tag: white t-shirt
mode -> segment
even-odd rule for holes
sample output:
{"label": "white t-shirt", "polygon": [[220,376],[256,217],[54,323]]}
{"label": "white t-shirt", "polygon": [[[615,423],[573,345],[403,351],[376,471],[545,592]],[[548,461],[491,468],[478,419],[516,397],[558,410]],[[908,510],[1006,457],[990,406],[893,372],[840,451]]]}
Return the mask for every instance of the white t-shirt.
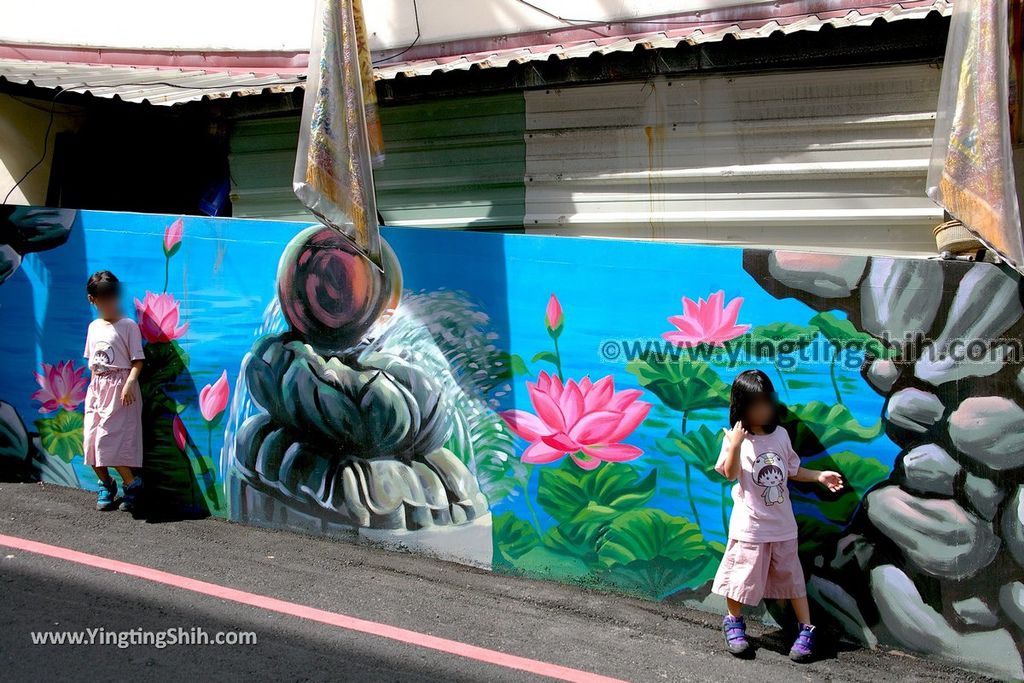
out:
{"label": "white t-shirt", "polygon": [[98,375],[103,375],[118,369],[130,369],[133,361],[145,360],[140,329],[136,322],[128,318],[122,318],[112,323],[102,319],[96,319],[89,325],[84,354],[91,372]]}

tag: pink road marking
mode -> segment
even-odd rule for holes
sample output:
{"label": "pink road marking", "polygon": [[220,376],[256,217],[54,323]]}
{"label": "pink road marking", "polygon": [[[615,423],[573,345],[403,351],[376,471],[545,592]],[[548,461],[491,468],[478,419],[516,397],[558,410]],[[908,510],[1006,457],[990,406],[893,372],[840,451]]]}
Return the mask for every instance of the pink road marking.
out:
{"label": "pink road marking", "polygon": [[621,680],[567,667],[522,657],[406,629],[310,607],[186,577],[139,565],[128,563],[26,539],[0,534],[0,545],[24,551],[131,576],[222,599],[366,634],[373,635],[486,663],[573,683],[626,683]]}

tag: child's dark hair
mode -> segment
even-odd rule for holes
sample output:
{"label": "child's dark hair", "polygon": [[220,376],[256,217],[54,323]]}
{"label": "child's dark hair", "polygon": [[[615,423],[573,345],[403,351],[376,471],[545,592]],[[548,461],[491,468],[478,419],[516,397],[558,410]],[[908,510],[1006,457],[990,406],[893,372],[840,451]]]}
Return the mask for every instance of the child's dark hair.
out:
{"label": "child's dark hair", "polygon": [[[754,369],[741,372],[735,379],[732,385],[730,399],[729,424],[733,425],[741,421],[744,427],[749,429],[746,419],[746,415],[751,405],[760,400],[769,400],[775,405],[777,401],[774,387],[770,379],[763,371]],[[771,433],[778,425],[778,410],[776,409],[772,423],[765,426],[767,432]]]}
{"label": "child's dark hair", "polygon": [[87,283],[87,294],[95,299],[106,299],[119,296],[121,291],[121,284],[117,277],[111,272],[106,270],[99,271],[91,275]]}

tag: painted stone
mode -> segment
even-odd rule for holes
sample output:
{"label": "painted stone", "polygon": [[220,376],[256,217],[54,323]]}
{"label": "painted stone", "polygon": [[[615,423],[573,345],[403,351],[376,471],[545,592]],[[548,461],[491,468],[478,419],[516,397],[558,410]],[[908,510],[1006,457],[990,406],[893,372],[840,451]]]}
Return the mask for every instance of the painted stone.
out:
{"label": "painted stone", "polygon": [[905,486],[911,490],[923,493],[933,493],[952,496],[954,489],[954,480],[961,470],[960,465],[942,448],[934,444],[927,444],[913,449],[904,455],[902,462],[905,473]]}
{"label": "painted stone", "polygon": [[[936,386],[945,383],[973,377],[987,377],[995,374],[1001,370],[1012,351],[1010,345],[1000,345],[978,351],[981,356],[974,356],[978,360],[966,359],[956,360],[954,356],[946,356],[938,357],[933,361],[922,363],[920,359],[915,366],[915,373],[917,377]],[[925,354],[933,352],[930,348],[925,350]]]}
{"label": "painted stone", "polygon": [[988,628],[992,628],[998,624],[999,619],[995,612],[981,599],[977,597],[972,597],[952,603],[952,609],[963,624],[971,626],[978,626]]}
{"label": "painted stone", "polygon": [[[992,373],[992,363],[967,361],[955,362],[950,359],[950,344],[954,342],[963,343],[978,340],[991,342],[1000,338],[1024,313],[1016,281],[991,264],[977,264],[964,275],[948,312],[946,325],[934,343],[934,348],[925,347],[915,366],[915,374],[935,385],[961,377],[974,376],[978,373]],[[978,365],[977,373],[971,368]]]}
{"label": "painted stone", "polygon": [[992,532],[991,525],[965,510],[953,500],[918,498],[896,486],[888,486],[873,491],[866,496],[865,501],[870,521],[894,542],[914,565],[927,574],[945,579],[962,579],[974,575],[993,561],[1000,544],[999,538]]}
{"label": "painted stone", "polygon": [[935,319],[943,292],[943,269],[941,264],[934,260],[882,258],[872,258],[868,273],[859,290],[861,297],[861,326],[863,330],[877,337],[891,339],[899,347],[908,336],[914,338],[927,335]]}
{"label": "painted stone", "polygon": [[900,645],[916,652],[943,657],[971,669],[1003,679],[1019,679],[1024,677],[1024,667],[1012,635],[1005,629],[1001,629],[962,634],[958,632],[933,608],[925,603],[911,579],[894,565],[881,565],[870,572],[871,591],[884,627]]}
{"label": "painted stone", "polygon": [[1013,401],[1000,396],[968,397],[951,414],[949,422],[949,433],[953,443],[959,451],[994,470],[1005,470],[1024,466],[1024,410]]}
{"label": "painted stone", "polygon": [[850,534],[837,541],[835,556],[830,564],[833,569],[843,570],[855,564],[860,570],[864,570],[868,567],[875,552],[875,547],[873,543],[860,534]]}
{"label": "painted stone", "polygon": [[20,254],[11,246],[6,244],[0,244],[0,285],[18,270],[21,264],[22,258]]}
{"label": "painted stone", "polygon": [[968,472],[963,485],[964,497],[981,517],[987,520],[993,520],[1004,497],[1004,492],[996,483],[989,479]]}
{"label": "painted stone", "polygon": [[897,392],[890,397],[886,410],[886,418],[895,425],[917,433],[924,433],[930,430],[942,417],[945,409],[941,401],[933,394],[912,388],[906,388]]}
{"label": "painted stone", "polygon": [[1024,567],[1024,484],[1017,488],[1010,502],[1003,511],[1002,518],[1002,537],[1011,555],[1021,567]]}
{"label": "painted stone", "polygon": [[1005,585],[1000,589],[999,596],[999,603],[1002,610],[1018,627],[1024,629],[1024,583],[1019,581],[1015,581]]}
{"label": "painted stone", "polygon": [[900,372],[898,367],[893,361],[885,359],[876,359],[870,363],[865,374],[868,381],[879,393],[886,394],[890,391],[899,377]]}
{"label": "painted stone", "polygon": [[28,435],[20,417],[14,407],[0,400],[0,459],[22,463],[29,457],[29,442]]}
{"label": "painted stone", "polygon": [[867,263],[867,257],[803,252],[773,251],[769,257],[769,274],[784,285],[824,298],[840,298],[849,296],[858,285]]}
{"label": "painted stone", "polygon": [[42,207],[18,206],[5,218],[0,214],[0,243],[9,244],[21,255],[54,249],[66,243],[70,235],[77,211],[73,209]]}
{"label": "painted stone", "polygon": [[427,463],[431,465],[438,474],[446,488],[452,494],[453,502],[458,503],[469,515],[470,520],[481,512],[486,511],[487,504],[479,489],[476,479],[465,465],[449,450],[445,448],[440,448],[426,456]]}

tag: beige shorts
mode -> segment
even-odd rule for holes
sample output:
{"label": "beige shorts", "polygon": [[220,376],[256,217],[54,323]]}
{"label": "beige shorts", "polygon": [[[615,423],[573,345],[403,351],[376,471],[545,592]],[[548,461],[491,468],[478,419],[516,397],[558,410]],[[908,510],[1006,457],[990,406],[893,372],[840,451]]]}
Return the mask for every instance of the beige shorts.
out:
{"label": "beige shorts", "polygon": [[798,539],[784,541],[757,543],[729,539],[726,549],[713,583],[712,592],[748,605],[756,605],[763,599],[792,599],[806,596],[806,583],[798,555]]}

